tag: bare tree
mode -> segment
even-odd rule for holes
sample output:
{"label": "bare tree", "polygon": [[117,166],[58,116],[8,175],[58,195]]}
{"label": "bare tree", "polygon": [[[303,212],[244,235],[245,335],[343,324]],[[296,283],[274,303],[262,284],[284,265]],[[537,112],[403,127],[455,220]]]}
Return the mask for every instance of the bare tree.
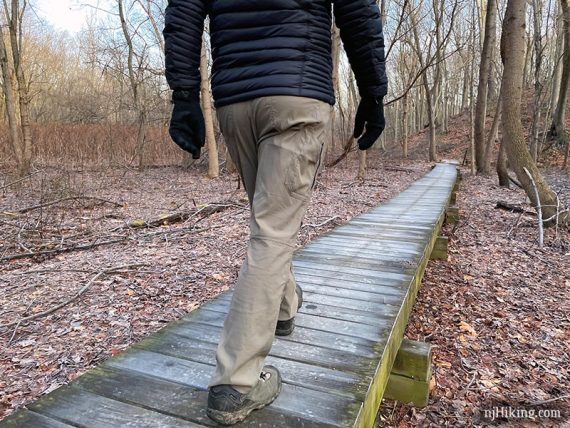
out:
{"label": "bare tree", "polygon": [[489,79],[496,40],[497,0],[488,0],[485,18],[485,27],[484,36],[479,73],[479,80],[475,113],[474,128],[475,150],[475,163],[477,168],[477,172],[484,174],[490,174],[490,165],[485,162],[486,143],[487,143],[485,128],[487,111]]}
{"label": "bare tree", "polygon": [[556,195],[549,186],[538,169],[529,152],[524,136],[521,119],[521,105],[524,75],[523,75],[525,56],[526,0],[509,0],[504,21],[501,42],[501,53],[504,65],[503,82],[503,118],[504,142],[509,161],[531,202],[542,210],[547,224],[552,224],[558,220],[562,222],[567,221],[568,217],[567,213],[562,214],[558,219],[558,201]]}
{"label": "bare tree", "polygon": [[562,72],[557,106],[553,118],[553,122],[551,127],[551,131],[556,137],[560,145],[566,146],[566,154],[564,162],[564,169],[568,164],[568,157],[570,149],[570,143],[564,123],[566,108],[566,104],[568,89],[570,85],[570,3],[566,0],[560,0],[563,23],[563,34],[564,44]]}
{"label": "bare tree", "polygon": [[[0,34],[2,40],[0,44],[0,58],[4,83],[4,91],[9,122],[11,139],[20,174],[27,174],[31,168],[32,158],[32,139],[29,110],[30,98],[28,90],[28,85],[23,64],[24,57],[22,24],[28,5],[27,1],[11,0],[10,4],[4,0],[3,5],[4,18],[6,20],[9,38],[5,37],[4,30]],[[19,125],[21,136],[18,130],[17,117],[16,112],[19,108]],[[15,82],[12,76],[12,69],[15,76]]]}
{"label": "bare tree", "polygon": [[214,132],[213,115],[211,104],[210,84],[208,63],[206,37],[203,37],[204,40],[201,55],[200,67],[201,79],[201,103],[205,121],[206,137],[206,145],[208,149],[208,176],[211,178],[217,178],[219,175],[219,168],[218,151]]}
{"label": "bare tree", "polygon": [[[141,83],[141,66],[136,70],[135,59],[143,60],[141,55],[137,59],[132,35],[126,18],[124,0],[116,0],[121,24],[121,28],[127,45],[127,63],[128,77],[130,82],[134,105],[137,112],[138,120],[138,128],[136,148],[136,155],[138,159],[138,164],[139,168],[143,166],[144,162],[144,148],[146,135],[147,119],[147,113],[142,94],[143,89]],[[141,65],[140,60],[138,65]]]}

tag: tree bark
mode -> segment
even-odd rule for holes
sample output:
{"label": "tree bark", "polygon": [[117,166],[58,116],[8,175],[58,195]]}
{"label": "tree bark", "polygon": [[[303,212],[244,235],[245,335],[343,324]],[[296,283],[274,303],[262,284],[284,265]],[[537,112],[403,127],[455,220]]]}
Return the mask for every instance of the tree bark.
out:
{"label": "tree bark", "polygon": [[489,84],[489,78],[496,39],[497,5],[497,0],[488,0],[485,27],[485,36],[481,56],[479,75],[478,92],[475,111],[475,119],[474,123],[475,133],[475,160],[477,172],[483,174],[490,174],[490,166],[485,165],[485,159],[486,137],[485,126],[487,111],[488,90]]}
{"label": "tree bark", "polygon": [[498,134],[499,126],[501,121],[502,109],[502,91],[500,91],[494,118],[490,132],[487,139],[485,147],[484,164],[484,168],[487,172],[491,170],[491,161],[495,145],[495,140],[496,142],[498,138]]}
{"label": "tree bark", "polygon": [[552,84],[550,106],[550,111],[555,112],[558,104],[558,100],[560,92],[560,88],[562,73],[562,62],[561,58],[564,48],[564,30],[562,17],[559,13],[556,20],[556,46],[554,60],[554,69],[552,77]]}
{"label": "tree bark", "polygon": [[510,181],[508,173],[507,161],[507,157],[504,140],[503,138],[500,145],[499,152],[496,169],[497,171],[500,186],[506,188],[510,188]]}
{"label": "tree bark", "polygon": [[146,110],[140,94],[140,87],[134,64],[135,50],[132,37],[129,30],[124,8],[123,0],[117,0],[118,9],[122,32],[127,46],[127,59],[128,75],[132,93],[134,106],[138,116],[138,123],[139,129],[137,134],[137,138],[135,152],[138,159],[138,167],[142,168],[144,164],[144,149],[146,137]]}
{"label": "tree bark", "polygon": [[[340,93],[339,86],[339,63],[341,43],[340,32],[335,23],[333,23],[332,34],[332,50],[333,72],[332,76],[333,88],[336,97],[339,98]],[[330,153],[334,154],[336,150],[336,136],[337,114],[336,108],[333,108],[330,122],[331,132],[330,144],[326,144],[327,149],[325,152],[325,157],[326,159]]]}
{"label": "tree bark", "polygon": [[361,181],[365,180],[366,173],[367,153],[366,151],[360,150],[359,151],[359,165],[357,179]]}
{"label": "tree bark", "polygon": [[402,141],[402,154],[404,159],[408,158],[408,113],[409,105],[408,94],[406,94],[403,99],[403,104],[402,123],[403,121],[402,128],[402,134],[403,132]]}
{"label": "tree bark", "polygon": [[536,163],[538,160],[539,134],[540,109],[543,87],[541,81],[542,62],[543,58],[542,37],[542,0],[533,0],[533,18],[535,63],[534,70],[534,92],[532,122],[531,132],[530,151],[532,158]]}
{"label": "tree bark", "polygon": [[551,132],[557,139],[559,144],[563,146],[568,144],[569,140],[564,124],[567,94],[570,83],[570,5],[567,0],[560,0],[563,24],[564,46],[562,73],[560,84],[560,91],[558,97],[558,103],[554,114]]}
{"label": "tree bark", "polygon": [[[28,173],[31,167],[33,154],[32,151],[32,140],[29,110],[30,99],[27,80],[24,71],[22,53],[22,41],[23,37],[22,28],[22,21],[28,4],[25,2],[21,6],[18,0],[12,0],[9,8],[7,1],[4,1],[4,10],[7,20],[10,39],[10,48],[17,85],[17,99],[19,112],[21,135],[18,139],[21,150],[21,159],[19,163],[19,171],[20,175],[24,175]],[[8,55],[7,46],[4,41],[4,50]]]}
{"label": "tree bark", "polygon": [[[524,133],[521,120],[521,107],[524,78],[523,74],[525,58],[525,24],[526,0],[508,0],[501,41],[501,53],[504,66],[503,83],[503,117],[504,141],[510,163],[527,195],[535,207],[540,204],[546,220],[552,218],[547,224],[554,224],[557,211],[557,200],[556,196],[544,179],[531,157],[524,138]],[[537,199],[531,180],[525,172],[525,168],[529,171],[536,183],[540,202]],[[568,215],[563,213],[559,221],[566,222]]]}
{"label": "tree bark", "polygon": [[215,178],[219,177],[219,166],[218,151],[215,136],[213,120],[213,113],[211,103],[207,54],[206,37],[204,40],[202,48],[200,65],[201,83],[201,103],[205,122],[206,134],[206,145],[208,149],[208,178]]}
{"label": "tree bark", "polygon": [[2,29],[0,27],[0,65],[2,74],[4,98],[6,109],[6,114],[8,121],[10,135],[10,139],[20,174],[26,174],[23,149],[23,143],[20,138],[16,109],[16,103],[14,91],[14,84],[12,78],[12,72],[8,58],[7,50]]}

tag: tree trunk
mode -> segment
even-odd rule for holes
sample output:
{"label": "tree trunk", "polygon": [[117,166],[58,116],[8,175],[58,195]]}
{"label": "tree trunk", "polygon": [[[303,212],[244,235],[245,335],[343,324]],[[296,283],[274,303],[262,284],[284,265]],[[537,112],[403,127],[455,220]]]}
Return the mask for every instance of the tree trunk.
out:
{"label": "tree trunk", "polygon": [[134,107],[138,114],[139,130],[137,137],[135,152],[138,159],[138,167],[142,168],[144,164],[144,151],[146,131],[146,114],[140,92],[140,87],[134,67],[135,53],[134,43],[129,30],[124,8],[123,0],[117,0],[118,9],[122,32],[127,45],[127,59],[128,75],[133,98]]}
{"label": "tree trunk", "polygon": [[554,60],[554,68],[552,80],[552,85],[550,105],[550,111],[555,112],[558,104],[558,100],[560,92],[560,88],[562,73],[562,65],[561,56],[564,49],[564,29],[562,17],[559,13],[556,22],[556,46]]}
{"label": "tree trunk", "polygon": [[[21,156],[18,167],[20,175],[24,175],[28,173],[31,167],[33,154],[32,151],[32,140],[29,111],[30,98],[28,91],[28,86],[23,67],[22,48],[22,40],[23,36],[22,27],[22,22],[27,5],[25,2],[21,7],[17,0],[12,0],[10,10],[7,1],[4,2],[4,12],[7,20],[10,39],[10,48],[17,85],[17,100],[19,109],[21,136],[17,140],[19,143]],[[8,53],[7,46],[3,39],[4,45],[2,49],[6,54],[6,61],[9,62],[7,57]],[[8,80],[13,83],[11,76]],[[11,67],[7,64],[7,71]],[[16,105],[14,100],[13,105]]]}
{"label": "tree trunk", "polygon": [[[553,225],[557,212],[557,200],[556,196],[544,179],[531,157],[524,138],[524,133],[521,120],[521,107],[524,78],[523,74],[525,58],[525,22],[526,0],[509,0],[504,21],[501,43],[501,53],[504,66],[503,83],[503,118],[504,140],[509,161],[526,193],[534,206],[540,205],[546,219],[554,219],[546,222]],[[540,201],[538,201],[531,181],[524,169],[529,171],[535,181]],[[560,220],[564,223],[567,219],[567,214],[562,214]]]}
{"label": "tree trunk", "polygon": [[542,50],[542,0],[533,0],[533,18],[535,62],[534,73],[534,92],[532,122],[531,132],[530,151],[532,157],[535,162],[538,162],[539,132],[540,109],[542,94],[541,72],[543,55]]}
{"label": "tree trunk", "polygon": [[[332,34],[332,50],[333,72],[332,76],[333,88],[336,97],[340,99],[339,80],[339,63],[341,43],[340,32],[335,23],[333,23]],[[330,144],[326,144],[327,149],[325,152],[325,158],[327,158],[330,153],[334,154],[336,150],[336,138],[337,112],[336,108],[333,108],[330,122],[331,130]]]}
{"label": "tree trunk", "polygon": [[206,145],[208,149],[208,178],[215,178],[219,177],[219,166],[218,151],[215,136],[213,118],[213,113],[211,103],[207,54],[206,39],[205,36],[202,48],[200,65],[201,81],[201,103],[205,122],[206,134]]}
{"label": "tree trunk", "polygon": [[529,76],[530,72],[529,71],[532,67],[532,59],[534,51],[533,46],[533,41],[529,33],[525,33],[526,46],[525,51],[525,55],[523,75],[523,87],[528,89],[530,82]]}
{"label": "tree trunk", "polygon": [[475,131],[475,161],[477,172],[484,174],[490,174],[490,169],[486,168],[485,161],[486,134],[485,127],[487,108],[489,77],[496,40],[497,0],[488,0],[485,27],[485,36],[482,49],[479,76],[478,92],[476,104],[474,125]]}
{"label": "tree trunk", "polygon": [[20,174],[25,175],[26,171],[24,159],[23,141],[20,138],[18,127],[18,122],[16,110],[16,103],[12,78],[12,72],[9,61],[3,32],[0,27],[0,64],[2,75],[4,98],[6,109],[6,115],[8,120],[10,139],[16,160],[18,169]]}
{"label": "tree trunk", "polygon": [[463,79],[463,89],[462,93],[461,112],[465,112],[467,110],[469,101],[469,96],[470,90],[469,92],[470,74],[470,68],[466,64],[463,68],[464,72]]}
{"label": "tree trunk", "polygon": [[554,115],[551,131],[556,137],[559,143],[563,146],[567,144],[569,140],[566,134],[564,123],[568,88],[570,85],[570,5],[567,0],[560,0],[563,23],[564,45],[563,61],[562,74],[560,84],[560,91],[558,97],[558,103]]}
{"label": "tree trunk", "polygon": [[139,118],[137,138],[137,144],[136,148],[138,160],[138,167],[141,168],[144,166],[144,150],[146,138],[146,133],[147,115],[145,109],[141,108],[139,112]]}
{"label": "tree trunk", "polygon": [[359,150],[359,165],[357,179],[361,181],[365,181],[366,171],[367,155],[367,151]]}
{"label": "tree trunk", "polygon": [[493,154],[495,143],[498,139],[498,133],[499,127],[501,120],[502,101],[502,97],[501,90],[497,104],[495,114],[490,132],[487,139],[485,147],[484,164],[484,168],[487,172],[491,170],[491,161]]}
{"label": "tree trunk", "polygon": [[496,166],[500,186],[506,188],[510,188],[510,181],[508,173],[507,162],[507,155],[506,153],[504,140],[503,138],[500,145],[498,158],[497,163],[497,168]]}
{"label": "tree trunk", "polygon": [[408,111],[409,107],[408,94],[406,93],[403,99],[402,129],[403,136],[402,137],[402,154],[404,159],[408,158]]}

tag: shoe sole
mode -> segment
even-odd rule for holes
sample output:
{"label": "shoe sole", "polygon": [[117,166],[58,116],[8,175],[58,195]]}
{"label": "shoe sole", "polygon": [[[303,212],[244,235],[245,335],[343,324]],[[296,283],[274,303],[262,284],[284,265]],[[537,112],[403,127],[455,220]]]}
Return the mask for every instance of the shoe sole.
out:
{"label": "shoe sole", "polygon": [[221,425],[228,426],[236,424],[246,419],[253,411],[261,409],[271,404],[278,397],[280,393],[282,388],[282,384],[279,384],[278,390],[274,396],[266,403],[255,403],[250,406],[235,412],[225,412],[212,409],[207,409],[207,415],[213,420]]}

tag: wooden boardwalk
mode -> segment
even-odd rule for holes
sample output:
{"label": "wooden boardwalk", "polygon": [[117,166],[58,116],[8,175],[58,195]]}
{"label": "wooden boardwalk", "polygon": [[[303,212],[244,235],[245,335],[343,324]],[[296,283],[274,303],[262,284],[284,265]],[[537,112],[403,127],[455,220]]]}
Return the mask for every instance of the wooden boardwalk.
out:
{"label": "wooden boardwalk", "polygon": [[[240,426],[273,427],[369,427],[373,424],[422,276],[443,221],[457,177],[456,165],[439,163],[435,168],[396,197],[315,240],[297,253],[294,259],[294,273],[304,292],[304,305],[296,319],[297,327],[290,337],[276,339],[268,361],[279,368],[284,378],[283,391],[273,405],[255,413]],[[214,366],[216,346],[231,296],[229,291],[65,386],[49,394],[0,423],[0,427],[138,427],[190,427],[215,425],[206,416],[207,385]]]}

